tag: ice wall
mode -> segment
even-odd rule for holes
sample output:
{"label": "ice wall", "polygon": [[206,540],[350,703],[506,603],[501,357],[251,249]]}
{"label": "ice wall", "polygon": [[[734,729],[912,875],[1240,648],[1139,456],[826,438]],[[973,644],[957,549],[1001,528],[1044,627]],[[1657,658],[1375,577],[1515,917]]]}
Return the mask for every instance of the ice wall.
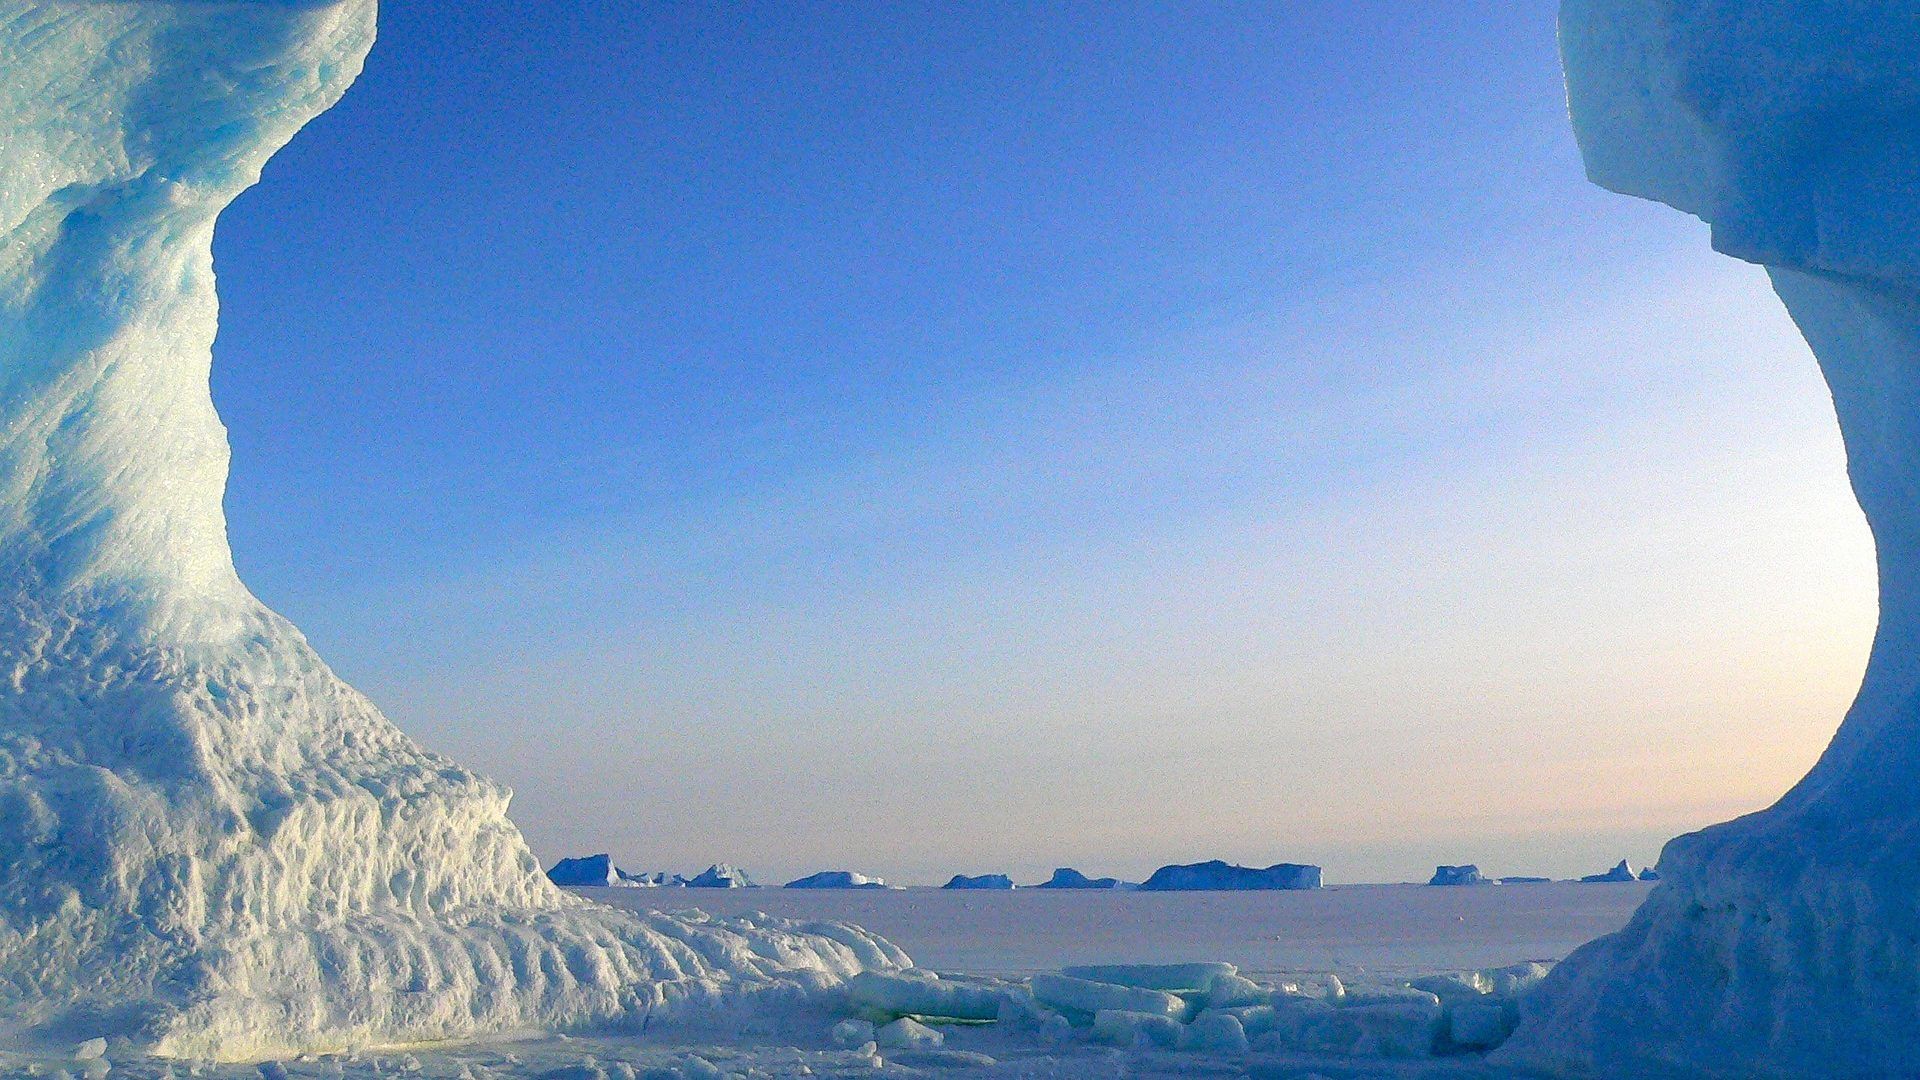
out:
{"label": "ice wall", "polygon": [[1716,249],[1763,265],[1815,353],[1832,391],[1854,487],[1876,540],[1882,616],[1861,691],[1830,747],[1809,775],[1769,810],[1673,840],[1659,864],[1663,880],[1625,931],[1586,946],[1558,968],[1531,1004],[1505,1058],[1583,1076],[1879,1077],[1920,1072],[1920,697],[1920,3],[1902,0],[1564,0],[1560,36],[1574,123],[1592,180],[1615,190],[1666,202],[1709,221]]}
{"label": "ice wall", "polygon": [[335,102],[357,75],[375,34],[373,0],[113,0],[34,3],[0,2],[0,515],[0,1028],[53,1038],[123,1034],[160,1053],[229,1058],[660,1016],[727,993],[795,991],[904,959],[885,943],[844,927],[637,917],[577,902],[547,882],[506,813],[509,791],[417,746],[329,671],[292,626],[260,605],[235,576],[220,508],[229,451],[207,385],[217,314],[210,243],[216,217],[303,124]]}

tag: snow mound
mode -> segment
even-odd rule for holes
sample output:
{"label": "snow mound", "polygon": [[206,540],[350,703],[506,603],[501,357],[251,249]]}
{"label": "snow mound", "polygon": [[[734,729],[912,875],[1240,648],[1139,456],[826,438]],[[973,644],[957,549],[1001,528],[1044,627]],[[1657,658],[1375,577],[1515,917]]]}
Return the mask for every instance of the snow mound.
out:
{"label": "snow mound", "polygon": [[1708,221],[1717,250],[1761,264],[1812,348],[1831,390],[1854,489],[1876,540],[1881,619],[1860,691],[1829,748],[1806,777],[1769,809],[1671,841],[1659,859],[1660,881],[1626,929],[1579,949],[1542,985],[1501,1057],[1512,1063],[1585,1075],[1888,1076],[1920,1073],[1914,1018],[1920,1015],[1920,855],[1914,766],[1920,759],[1920,333],[1920,8],[1911,0],[1853,4],[1839,0],[1564,0],[1560,36],[1574,126],[1591,180],[1614,190],[1664,202]]}
{"label": "snow mound", "polygon": [[1321,867],[1284,863],[1258,869],[1229,864],[1219,859],[1203,863],[1163,866],[1138,887],[1142,891],[1210,891],[1301,890],[1321,888]]}
{"label": "snow mound", "polygon": [[548,881],[507,815],[508,789],[419,747],[328,669],[295,628],[257,602],[235,574],[221,508],[229,449],[208,388],[217,309],[210,247],[215,219],[302,125],[335,102],[357,75],[375,34],[373,0],[9,4],[0,18],[0,485],[0,939],[0,1027],[51,1041],[111,1035],[160,1054],[243,1060],[320,1049],[668,1017],[726,994],[800,993],[906,959],[883,940],[841,926],[624,914],[567,895]]}

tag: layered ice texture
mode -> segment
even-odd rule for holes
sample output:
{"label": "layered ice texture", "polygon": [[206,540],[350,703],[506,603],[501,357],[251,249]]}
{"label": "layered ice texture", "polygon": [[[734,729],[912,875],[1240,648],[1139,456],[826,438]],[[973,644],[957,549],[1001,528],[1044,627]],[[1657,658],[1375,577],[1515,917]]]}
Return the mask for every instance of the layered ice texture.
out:
{"label": "layered ice texture", "polygon": [[1661,883],[1626,929],[1579,950],[1549,977],[1503,1055],[1510,1061],[1584,1075],[1891,1076],[1920,1071],[1920,724],[1920,5],[1908,0],[1565,0],[1560,31],[1573,119],[1591,178],[1607,188],[1672,204],[1709,222],[1716,249],[1763,265],[1815,353],[1833,394],[1853,485],[1876,540],[1881,619],[1861,690],[1832,743],[1810,774],[1770,809],[1672,841],[1659,864]]}
{"label": "layered ice texture", "polygon": [[262,606],[235,576],[221,506],[229,449],[208,390],[216,305],[210,243],[216,217],[302,124],[334,103],[356,76],[375,35],[373,0],[123,1],[0,5],[0,506],[0,1026],[56,1039],[119,1034],[156,1053],[231,1058],[665,1016],[728,993],[795,992],[905,960],[887,943],[838,925],[629,915],[573,899],[549,883],[507,816],[508,790],[418,746],[326,667],[294,627]]}

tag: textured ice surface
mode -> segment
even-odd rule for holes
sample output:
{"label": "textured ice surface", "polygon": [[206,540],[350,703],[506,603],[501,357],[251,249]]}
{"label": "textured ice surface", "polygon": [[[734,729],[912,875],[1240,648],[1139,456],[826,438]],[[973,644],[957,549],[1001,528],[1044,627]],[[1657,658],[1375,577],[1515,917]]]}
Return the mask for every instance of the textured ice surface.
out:
{"label": "textured ice surface", "polygon": [[1659,863],[1661,882],[1627,928],[1576,953],[1544,983],[1503,1054],[1512,1061],[1599,1075],[1892,1076],[1920,1071],[1920,842],[1920,457],[1920,6],[1910,0],[1565,0],[1560,28],[1573,118],[1590,176],[1604,187],[1669,203],[1709,221],[1716,249],[1762,264],[1814,351],[1832,391],[1854,488],[1876,540],[1881,619],[1860,692],[1831,745],[1809,775],[1770,809],[1672,841]]}
{"label": "textured ice surface", "polygon": [[0,4],[0,489],[0,1008],[6,1026],[56,1040],[110,1034],[163,1053],[223,1058],[679,1015],[723,993],[789,995],[904,958],[887,944],[844,927],[628,914],[586,904],[550,884],[506,815],[508,790],[416,745],[330,672],[293,627],[263,607],[235,576],[220,506],[229,452],[207,385],[217,315],[210,247],[215,218],[303,123],[331,105],[357,75],[375,34],[373,2],[138,2]]}

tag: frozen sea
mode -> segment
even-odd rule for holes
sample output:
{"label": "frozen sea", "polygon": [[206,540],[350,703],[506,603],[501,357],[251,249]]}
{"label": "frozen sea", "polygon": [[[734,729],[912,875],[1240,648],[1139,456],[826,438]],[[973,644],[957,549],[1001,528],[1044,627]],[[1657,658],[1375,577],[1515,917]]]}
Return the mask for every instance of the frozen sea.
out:
{"label": "frozen sea", "polygon": [[941,971],[1019,978],[1073,964],[1228,961],[1250,974],[1277,978],[1333,972],[1350,981],[1392,980],[1443,970],[1495,967],[1525,960],[1559,959],[1583,942],[1621,928],[1651,889],[1651,883],[1553,883],[1496,886],[1348,885],[1305,891],[1229,892],[1151,892],[1092,890],[854,890],[581,888],[572,891],[626,909],[676,910],[696,907],[720,916],[760,911],[784,917],[844,921],[875,931],[905,950],[921,966]]}

